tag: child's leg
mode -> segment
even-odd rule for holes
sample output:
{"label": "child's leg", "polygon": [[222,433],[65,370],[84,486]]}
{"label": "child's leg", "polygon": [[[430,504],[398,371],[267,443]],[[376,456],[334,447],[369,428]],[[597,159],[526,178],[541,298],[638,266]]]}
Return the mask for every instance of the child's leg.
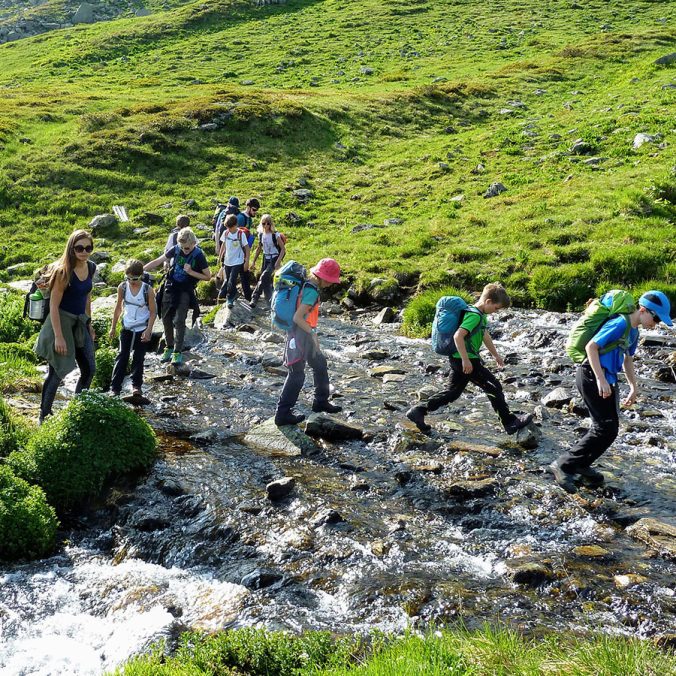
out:
{"label": "child's leg", "polygon": [[486,394],[492,407],[498,415],[503,425],[506,426],[513,422],[516,416],[511,413],[505,399],[503,390],[501,384],[489,370],[483,365],[479,359],[472,359],[473,370],[469,377],[469,381],[475,384],[483,390]]}
{"label": "child's leg", "polygon": [[605,399],[599,394],[595,376],[591,367],[587,363],[578,367],[576,374],[576,383],[592,419],[592,425],[589,431],[569,450],[561,455],[555,462],[565,473],[572,474],[587,468],[607,450],[616,438],[619,430],[618,393],[616,385],[611,386],[611,396]]}
{"label": "child's leg", "polygon": [[268,260],[262,275],[261,279],[264,296],[267,302],[270,303],[272,298],[273,290],[273,282],[272,282],[274,275],[275,267],[277,260],[275,256],[268,259]]}
{"label": "child's leg", "polygon": [[249,276],[249,272],[243,270],[243,264],[240,268],[240,276],[242,289],[244,297],[247,301],[250,301],[252,297],[252,292],[250,286]]}
{"label": "child's leg", "polygon": [[461,395],[470,379],[470,375],[464,374],[462,368],[462,360],[450,357],[450,362],[451,370],[449,376],[449,381],[448,388],[430,397],[427,403],[424,407],[427,412],[434,411],[445,405],[453,402]]}
{"label": "child's leg", "polygon": [[276,411],[276,416],[284,416],[289,414],[297,402],[301,390],[305,379],[305,361],[302,360],[288,367],[288,371],[277,406]]}
{"label": "child's leg", "polygon": [[131,379],[133,388],[141,390],[143,382],[144,361],[148,346],[148,342],[143,342],[141,339],[143,331],[138,331],[133,334],[133,342],[132,340],[133,354],[131,372]]}
{"label": "child's leg", "polygon": [[75,348],[75,358],[80,370],[80,376],[76,384],[75,391],[76,394],[85,389],[89,389],[95,373],[96,369],[94,346],[92,339],[87,329],[85,333],[85,342],[83,348]]}
{"label": "child's leg", "polygon": [[187,316],[190,304],[190,293],[183,291],[180,295],[175,311],[174,326],[175,324],[175,344],[174,351],[179,353],[183,351],[184,338],[185,334]]}
{"label": "child's leg", "polygon": [[231,266],[225,266],[226,280],[226,289],[228,302],[234,302],[237,295],[237,289],[236,287],[238,274],[241,269],[242,265],[235,265]]}
{"label": "child's leg", "polygon": [[53,401],[54,401],[61,380],[50,363],[48,370],[48,375],[43,385],[41,398],[40,415],[39,414],[40,421],[44,420],[46,417],[52,414]]}
{"label": "child's leg", "polygon": [[314,349],[313,346],[308,345],[308,353],[307,362],[313,371],[314,389],[315,389],[313,406],[325,404],[329,400],[330,389],[327,360],[323,353]]}
{"label": "child's leg", "polygon": [[110,390],[117,395],[121,392],[122,386],[124,379],[128,362],[134,334],[133,332],[123,328],[120,333],[119,342],[119,350],[114,365]]}

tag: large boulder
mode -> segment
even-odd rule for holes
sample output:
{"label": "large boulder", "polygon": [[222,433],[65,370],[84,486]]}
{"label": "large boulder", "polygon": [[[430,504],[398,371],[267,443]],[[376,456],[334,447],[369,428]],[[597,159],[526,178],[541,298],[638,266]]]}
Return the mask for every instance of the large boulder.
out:
{"label": "large boulder", "polygon": [[270,418],[250,430],[244,437],[244,443],[273,457],[294,457],[318,451],[316,444],[296,426],[289,426],[279,427],[274,423],[274,419]]}
{"label": "large boulder", "polygon": [[307,422],[305,431],[308,435],[329,440],[338,440],[361,439],[363,436],[363,428],[350,424],[325,413],[318,413],[310,416]]}
{"label": "large boulder", "polygon": [[115,234],[118,228],[118,220],[114,214],[101,214],[95,216],[89,224],[88,228],[94,236],[100,237]]}
{"label": "large boulder", "polygon": [[89,3],[85,2],[80,5],[75,13],[72,18],[72,24],[92,23],[95,21],[94,14],[95,7]]}

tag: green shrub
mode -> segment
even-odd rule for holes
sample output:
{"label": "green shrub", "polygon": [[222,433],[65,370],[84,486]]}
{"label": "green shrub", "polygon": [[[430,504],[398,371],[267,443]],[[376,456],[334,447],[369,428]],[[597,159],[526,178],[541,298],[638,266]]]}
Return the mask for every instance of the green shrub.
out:
{"label": "green shrub", "polygon": [[621,286],[628,286],[651,278],[662,263],[660,253],[653,248],[629,245],[608,249],[597,249],[592,255],[590,261],[594,274],[602,280],[607,280]]}
{"label": "green shrub", "polygon": [[92,325],[94,329],[96,337],[96,342],[99,348],[104,347],[113,347],[117,346],[117,339],[111,340],[109,336],[112,321],[112,317],[102,314],[98,314],[91,319]]}
{"label": "green shrub", "polygon": [[430,289],[416,296],[407,304],[403,314],[402,332],[405,336],[426,338],[430,336],[437,302],[442,296],[460,296],[468,302],[473,302],[471,296],[466,292],[453,287],[447,287],[443,289]]}
{"label": "green shrub", "polygon": [[78,504],[99,492],[105,480],[113,474],[140,470],[150,465],[156,454],[156,438],[150,426],[132,410],[119,400],[98,392],[86,391],[73,398],[57,415],[47,419],[31,438],[25,450],[12,453],[7,460],[18,475],[41,486],[45,491],[51,504],[61,511]]}
{"label": "green shrub", "polygon": [[215,279],[213,278],[207,282],[202,282],[197,285],[196,290],[197,299],[201,303],[205,303],[213,301],[216,299],[218,291]]}
{"label": "green shrub", "polygon": [[24,299],[22,296],[12,293],[0,294],[0,343],[10,343],[21,342],[39,331],[40,326],[37,322],[23,317]]}
{"label": "green shrub", "polygon": [[27,391],[36,392],[40,390],[43,377],[36,367],[36,356],[30,347],[24,344],[14,343],[0,343],[0,392],[6,393],[20,391]]}
{"label": "green shrub", "polygon": [[593,296],[595,287],[593,271],[589,265],[582,264],[559,267],[540,266],[533,269],[529,286],[529,293],[537,307],[560,311],[581,308],[588,299]]}
{"label": "green shrub", "polygon": [[115,359],[117,354],[117,350],[111,347],[106,346],[102,346],[95,352],[96,370],[92,384],[93,387],[106,391],[110,388]]}
{"label": "green shrub", "polygon": [[54,546],[58,522],[53,508],[47,503],[44,492],[37,486],[32,486],[24,480],[16,476],[9,467],[0,464],[0,558],[7,560],[39,557],[48,554]]}
{"label": "green shrub", "polygon": [[33,430],[25,419],[15,413],[7,403],[0,397],[0,458],[5,457],[14,451],[25,446]]}

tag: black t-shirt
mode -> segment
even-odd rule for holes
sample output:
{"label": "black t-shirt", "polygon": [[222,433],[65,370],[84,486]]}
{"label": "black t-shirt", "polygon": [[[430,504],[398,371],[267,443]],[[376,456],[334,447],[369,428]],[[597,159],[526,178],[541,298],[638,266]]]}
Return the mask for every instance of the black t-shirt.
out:
{"label": "black t-shirt", "polygon": [[209,266],[203,251],[197,245],[189,254],[185,255],[178,244],[177,246],[166,250],[165,255],[172,263],[173,268],[170,277],[172,286],[183,287],[187,289],[195,287],[199,280],[191,276],[186,274],[183,268],[187,262],[193,270],[200,273]]}

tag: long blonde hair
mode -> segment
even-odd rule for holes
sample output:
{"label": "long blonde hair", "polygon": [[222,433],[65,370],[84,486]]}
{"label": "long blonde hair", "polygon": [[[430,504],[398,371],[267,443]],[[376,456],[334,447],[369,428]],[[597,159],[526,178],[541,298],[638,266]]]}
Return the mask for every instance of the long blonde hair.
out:
{"label": "long blonde hair", "polygon": [[265,227],[264,222],[269,220],[270,226],[270,233],[276,233],[276,228],[273,221],[271,214],[262,214],[257,230],[257,232],[261,234],[265,233]]}
{"label": "long blonde hair", "polygon": [[52,289],[58,278],[66,287],[70,281],[70,278],[77,261],[74,249],[75,245],[81,240],[86,239],[93,245],[93,237],[88,231],[81,229],[75,231],[71,234],[61,257],[54,263],[51,266],[49,278],[49,288]]}

